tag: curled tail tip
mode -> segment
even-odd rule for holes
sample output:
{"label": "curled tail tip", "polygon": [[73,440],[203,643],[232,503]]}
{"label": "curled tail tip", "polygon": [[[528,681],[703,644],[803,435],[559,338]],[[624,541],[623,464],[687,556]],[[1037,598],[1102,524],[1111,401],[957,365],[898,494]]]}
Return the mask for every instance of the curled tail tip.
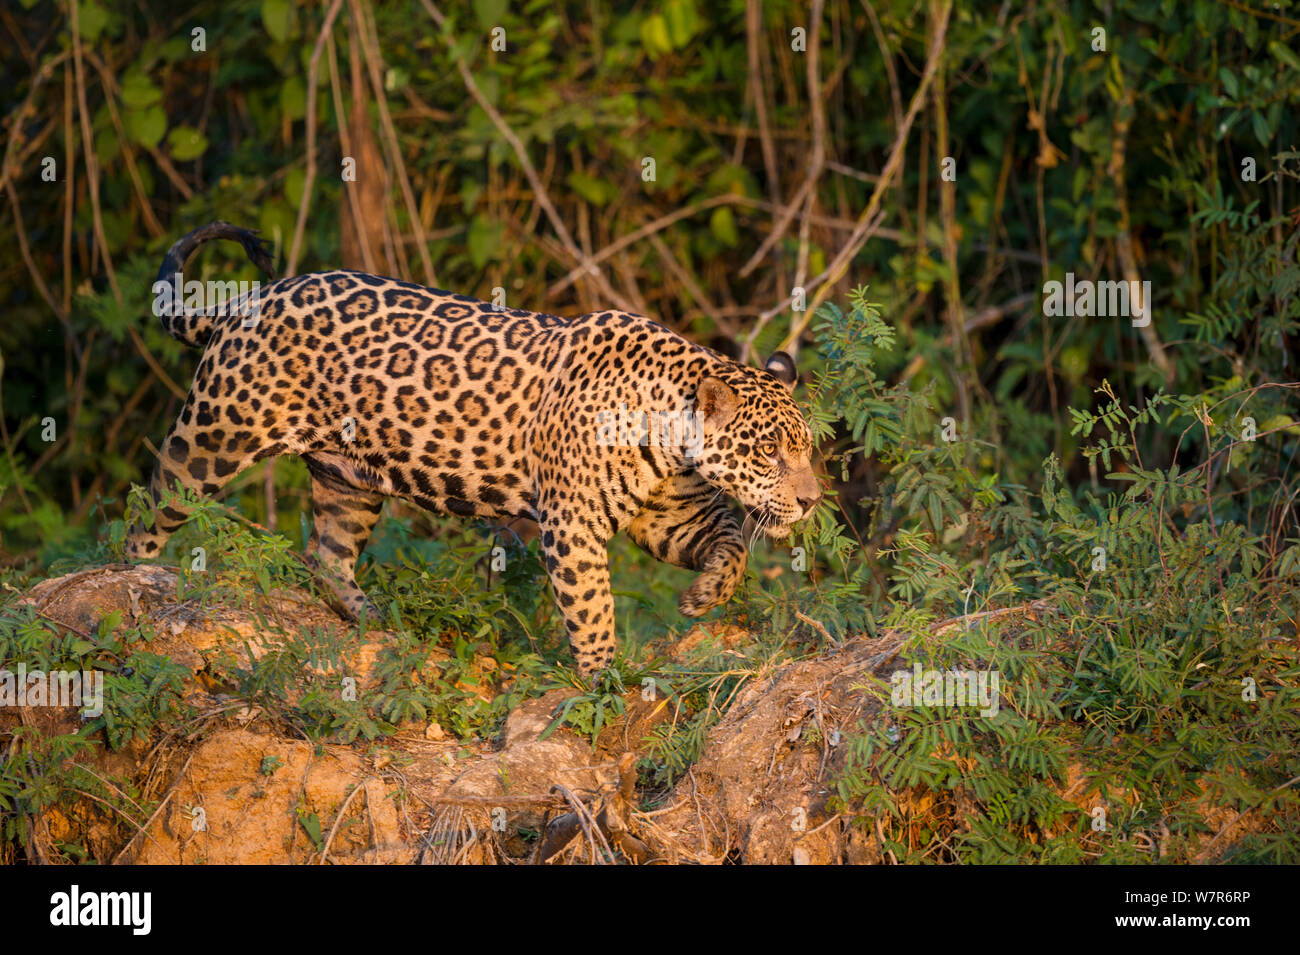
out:
{"label": "curled tail tip", "polygon": [[249,259],[255,266],[269,277],[274,278],[274,264],[264,239],[254,230],[238,227],[224,220],[218,219],[191,231],[172,245],[165,257],[158,278],[163,279],[182,269],[187,258],[201,245],[213,239],[231,239],[240,243]]}
{"label": "curled tail tip", "polygon": [[269,248],[257,229],[249,229],[236,226],[219,218],[196,232],[206,233],[200,241],[210,238],[226,238],[238,241],[244,249],[248,258],[255,266],[269,277],[274,278],[274,266]]}
{"label": "curled tail tip", "polygon": [[247,255],[256,267],[270,278],[275,278],[274,266],[269,247],[264,239],[259,235],[257,230],[240,229],[240,241],[244,248]]}
{"label": "curled tail tip", "polygon": [[[159,270],[157,282],[169,283],[183,271],[186,261],[199,246],[214,239],[238,240],[251,262],[271,279],[275,278],[273,261],[264,241],[255,230],[241,228],[219,219],[191,231],[173,244],[166,254]],[[197,347],[206,344],[213,327],[213,316],[202,312],[186,315],[168,305],[160,314],[167,331],[174,337],[186,344]]]}

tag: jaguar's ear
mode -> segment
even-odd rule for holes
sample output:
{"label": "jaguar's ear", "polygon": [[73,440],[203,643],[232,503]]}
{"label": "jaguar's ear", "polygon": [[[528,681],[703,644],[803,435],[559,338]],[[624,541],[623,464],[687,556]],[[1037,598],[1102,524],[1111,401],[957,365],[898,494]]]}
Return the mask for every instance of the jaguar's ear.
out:
{"label": "jaguar's ear", "polygon": [[695,412],[700,420],[714,428],[721,428],[731,421],[737,410],[739,402],[735,391],[720,379],[710,376],[703,379],[698,387],[695,405]]}
{"label": "jaguar's ear", "polygon": [[766,361],[765,370],[780,381],[789,391],[793,391],[798,382],[798,372],[793,358],[785,352],[777,351]]}

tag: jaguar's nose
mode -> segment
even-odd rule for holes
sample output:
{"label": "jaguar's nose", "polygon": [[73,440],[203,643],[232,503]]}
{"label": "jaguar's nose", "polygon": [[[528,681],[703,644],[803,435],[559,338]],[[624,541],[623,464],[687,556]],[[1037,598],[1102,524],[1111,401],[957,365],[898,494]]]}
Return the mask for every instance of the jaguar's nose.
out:
{"label": "jaguar's nose", "polygon": [[803,509],[804,516],[810,514],[813,509],[824,497],[820,490],[814,496],[808,497],[797,497],[798,502]]}

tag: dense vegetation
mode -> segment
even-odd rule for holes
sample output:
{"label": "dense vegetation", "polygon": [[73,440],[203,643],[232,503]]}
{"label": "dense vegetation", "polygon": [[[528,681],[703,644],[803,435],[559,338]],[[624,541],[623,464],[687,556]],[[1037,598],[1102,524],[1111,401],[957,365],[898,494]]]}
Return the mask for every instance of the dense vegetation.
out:
{"label": "dense vegetation", "polygon": [[[658,666],[659,638],[683,628],[674,597],[690,576],[615,548],[623,685],[650,671],[686,700],[693,718],[656,741],[643,778],[660,786],[681,775],[737,687],[776,661],[858,632],[901,627],[922,636],[937,619],[1039,601],[1052,608],[1010,646],[984,625],[915,650],[923,666],[998,669],[1011,704],[996,720],[921,706],[855,732],[837,794],[843,811],[883,829],[898,860],[1181,861],[1197,858],[1205,821],[1188,807],[1202,795],[1253,819],[1234,859],[1300,860],[1300,629],[1300,348],[1300,13],[1287,3],[1151,0],[954,4],[942,0],[597,4],[479,0],[472,4],[236,0],[194,4],[26,1],[3,12],[5,141],[0,271],[0,547],[9,586],[120,556],[125,523],[196,362],[151,316],[149,285],[168,244],[214,217],[263,229],[285,274],[345,263],[560,315],[612,304],[652,315],[694,338],[751,361],[781,344],[798,354],[832,500],[790,550],[760,543],[744,593],[720,613],[755,631],[743,654]],[[463,738],[493,734],[514,699],[565,679],[562,643],[533,545],[392,505],[361,577],[400,636],[383,698],[347,704],[322,691],[282,714],[307,734],[374,738],[410,717],[434,719]],[[240,477],[222,504],[205,505],[169,551],[173,560],[202,540],[226,590],[267,591],[307,579],[290,552],[305,541],[308,479],[299,462],[283,458]],[[115,746],[173,706],[166,660],[141,659],[115,681],[109,712],[77,738],[37,744],[0,777],[6,839],[21,838],[23,813],[96,783],[47,771],[101,727]],[[106,651],[125,661],[142,634],[109,620],[92,646],[11,607],[0,622],[0,661],[69,662]],[[1048,313],[1044,285],[1074,280],[1150,282],[1150,321]],[[477,650],[519,673],[511,691],[489,703],[465,689],[456,664],[432,685],[402,679],[440,638],[465,666]],[[1080,764],[1134,812],[1110,826],[1133,839],[1105,839],[1056,787]],[[947,795],[976,821],[958,840],[902,815],[896,793],[914,785]],[[305,634],[300,650],[230,680],[261,701],[319,647]],[[576,698],[565,719],[587,732],[622,701],[612,683]],[[238,250],[208,249],[203,273],[256,277]],[[494,544],[508,548],[505,575],[485,572]]]}

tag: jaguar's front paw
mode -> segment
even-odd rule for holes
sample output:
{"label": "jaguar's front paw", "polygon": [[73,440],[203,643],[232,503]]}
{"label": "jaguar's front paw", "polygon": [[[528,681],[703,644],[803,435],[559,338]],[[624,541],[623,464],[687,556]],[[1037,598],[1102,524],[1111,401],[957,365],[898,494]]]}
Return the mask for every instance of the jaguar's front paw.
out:
{"label": "jaguar's front paw", "polygon": [[579,677],[586,686],[593,689],[598,685],[600,674],[614,664],[614,648],[612,643],[607,646],[585,648],[575,652],[575,660]]}
{"label": "jaguar's front paw", "polygon": [[706,573],[700,575],[679,598],[679,610],[684,616],[697,617],[726,602],[735,590],[736,580],[729,575]]}

